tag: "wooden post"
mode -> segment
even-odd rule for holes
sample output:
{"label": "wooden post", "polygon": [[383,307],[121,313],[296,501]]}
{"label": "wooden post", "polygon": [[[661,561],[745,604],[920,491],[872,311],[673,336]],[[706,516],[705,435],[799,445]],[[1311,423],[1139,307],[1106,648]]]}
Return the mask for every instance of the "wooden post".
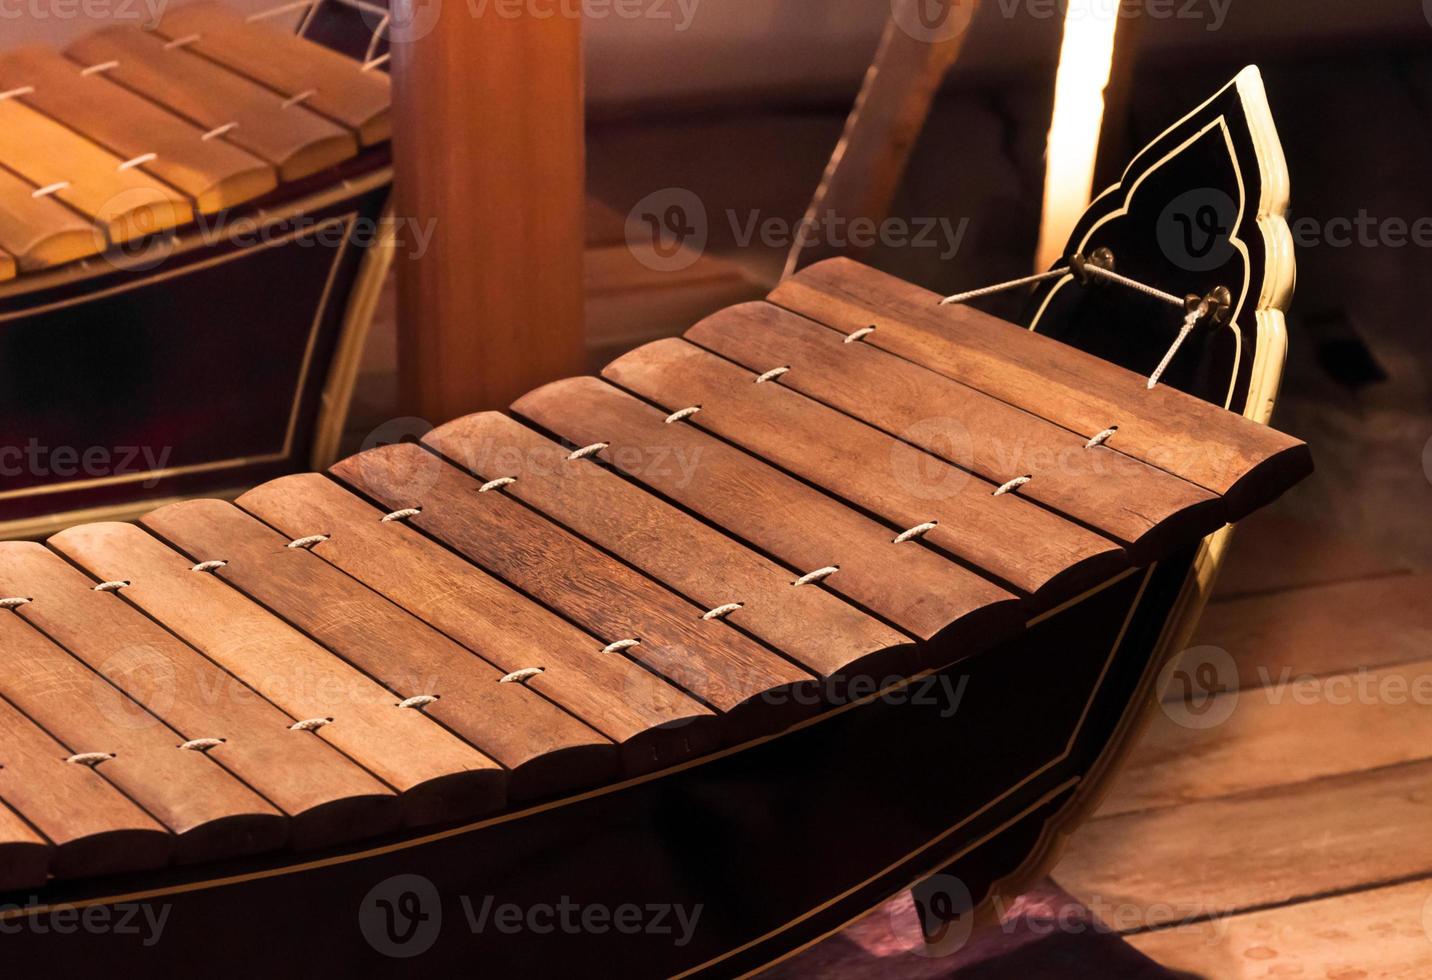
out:
{"label": "wooden post", "polygon": [[[397,256],[399,283],[400,394],[404,411],[437,424],[476,410],[504,407],[535,386],[583,371],[583,221],[585,169],[581,18],[527,4],[449,2],[411,7],[409,22],[394,24],[393,65],[395,120],[396,215],[433,236],[420,257],[411,246]],[[409,226],[406,242],[417,238]]]}

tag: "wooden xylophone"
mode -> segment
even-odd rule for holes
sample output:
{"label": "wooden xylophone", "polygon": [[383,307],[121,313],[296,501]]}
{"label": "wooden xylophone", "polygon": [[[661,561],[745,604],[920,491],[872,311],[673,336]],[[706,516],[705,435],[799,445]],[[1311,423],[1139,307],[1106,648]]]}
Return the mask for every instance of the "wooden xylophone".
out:
{"label": "wooden xylophone", "polygon": [[360,148],[386,142],[390,133],[388,77],[337,53],[260,21],[247,20],[219,5],[204,3],[168,11],[154,31],[117,25],[77,40],[62,53],[33,45],[0,54],[0,177],[0,280],[100,255],[111,248],[186,226],[196,218],[234,208],[359,156]]}
{"label": "wooden xylophone", "polygon": [[0,53],[0,414],[15,423],[0,443],[0,535],[39,537],[82,519],[129,518],[167,499],[203,493],[231,494],[268,478],[332,462],[366,332],[398,233],[388,217],[390,98],[382,17],[339,0],[316,0],[244,17],[211,2],[169,9],[153,27],[112,26],[80,38],[61,51],[31,45]]}
{"label": "wooden xylophone", "polygon": [[[598,376],[555,382],[516,402],[344,460],[325,472],[283,476],[229,501],[194,499],[157,508],[132,523],[81,524],[38,543],[0,544],[0,922],[9,963],[82,968],[123,961],[176,970],[222,948],[225,974],[250,975],[276,960],[304,975],[429,975],[477,967],[497,975],[550,975],[618,961],[631,976],[743,975],[821,938],[912,884],[932,935],[1049,866],[1064,834],[1089,812],[1158,695],[1158,676],[1186,642],[1235,523],[1310,472],[1309,447],[1264,425],[1278,384],[1292,268],[1280,246],[1287,183],[1256,71],[1251,68],[1144,151],[1075,229],[1070,266],[1043,275],[1028,327],[1002,321],[847,259],[825,260],[787,279],[763,302],[738,306],[616,360]],[[1243,202],[1221,265],[1159,275],[1159,218],[1209,173]],[[678,910],[701,920],[682,941],[614,928],[479,930],[480,908]],[[170,924],[162,942],[143,946],[97,929],[58,935],[49,925],[63,911],[132,909],[137,902]],[[1151,295],[1080,274],[1094,260],[1194,297],[1185,318]],[[1113,360],[1090,352],[1123,331],[1131,354]]]}
{"label": "wooden xylophone", "polygon": [[0,641],[8,652],[0,689],[6,750],[0,795],[12,809],[3,849],[6,886],[249,854],[286,846],[310,849],[478,814],[684,763],[716,749],[780,732],[828,706],[855,680],[918,675],[1012,638],[1028,620],[1190,544],[1270,501],[1310,469],[1304,444],[1091,356],[968,309],[941,310],[932,294],[846,260],[829,260],[788,280],[765,302],[735,307],[615,361],[598,377],[558,382],[524,397],[512,411],[461,418],[415,443],[377,447],[318,474],[279,478],[229,503],[206,499],[166,506],[131,524],[79,525],[40,543],[0,546]]}

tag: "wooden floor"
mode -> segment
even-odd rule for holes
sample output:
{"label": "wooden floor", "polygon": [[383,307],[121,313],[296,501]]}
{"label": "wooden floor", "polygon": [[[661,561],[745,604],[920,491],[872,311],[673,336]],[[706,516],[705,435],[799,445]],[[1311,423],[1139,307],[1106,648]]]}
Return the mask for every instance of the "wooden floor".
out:
{"label": "wooden floor", "polygon": [[1218,594],[1202,621],[1188,674],[1223,689],[1192,704],[1170,696],[1096,817],[1078,833],[1054,874],[1057,881],[1138,949],[1168,969],[1206,978],[1432,978],[1432,575],[1412,573],[1353,544],[1275,513],[1252,518],[1242,532]]}

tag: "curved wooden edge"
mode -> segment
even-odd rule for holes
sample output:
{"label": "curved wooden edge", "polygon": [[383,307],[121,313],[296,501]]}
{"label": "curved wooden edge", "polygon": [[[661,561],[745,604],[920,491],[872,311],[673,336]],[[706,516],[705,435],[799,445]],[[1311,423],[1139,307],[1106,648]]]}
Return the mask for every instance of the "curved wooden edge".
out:
{"label": "curved wooden edge", "polygon": [[54,847],[27,823],[0,802],[0,892],[41,886],[45,883]]}
{"label": "curved wooden edge", "polygon": [[289,841],[289,817],[278,813],[254,813],[227,817],[211,821],[177,833],[174,857],[177,864],[203,863],[282,850]]}
{"label": "curved wooden edge", "polygon": [[49,870],[58,879],[78,878],[149,870],[166,866],[174,857],[176,842],[174,835],[160,829],[127,828],[88,835],[57,846],[50,859]]}
{"label": "curved wooden edge", "polygon": [[19,268],[26,272],[40,271],[101,254],[109,246],[105,232],[97,227],[80,226],[53,230],[35,240],[19,259]]}
{"label": "curved wooden edge", "polygon": [[274,191],[279,185],[278,175],[274,168],[256,159],[252,166],[234,172],[207,187],[195,197],[195,206],[199,214],[208,215],[247,203]]}
{"label": "curved wooden edge", "polygon": [[418,828],[484,816],[500,811],[507,803],[507,774],[499,768],[448,774],[429,779],[408,788],[401,796],[403,825],[408,828]]}
{"label": "curved wooden edge", "polygon": [[528,802],[545,799],[575,790],[603,785],[625,773],[638,774],[639,770],[629,767],[633,761],[647,766],[652,747],[645,743],[618,745],[604,741],[571,746],[546,753],[510,770],[507,781],[507,795],[512,802]]}
{"label": "curved wooden edge", "polygon": [[398,829],[403,822],[401,799],[397,794],[389,792],[351,796],[332,800],[290,815],[290,845],[298,851],[374,838]]}
{"label": "curved wooden edge", "polygon": [[360,146],[351,134],[340,131],[307,143],[284,159],[276,161],[280,180],[284,182],[293,182],[333,167],[357,155]]}

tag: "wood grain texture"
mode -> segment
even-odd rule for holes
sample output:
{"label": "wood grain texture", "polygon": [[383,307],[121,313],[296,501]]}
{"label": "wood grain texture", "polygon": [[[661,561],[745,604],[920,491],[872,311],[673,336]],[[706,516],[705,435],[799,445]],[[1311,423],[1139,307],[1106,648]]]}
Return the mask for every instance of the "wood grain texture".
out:
{"label": "wood grain texture", "polygon": [[1432,976],[1432,943],[1426,911],[1432,895],[1432,883],[1424,879],[1390,887],[1374,889],[1197,924],[1125,937],[1131,945],[1167,969],[1220,980],[1276,980],[1288,977],[1324,978],[1332,980],[1417,980]]}
{"label": "wood grain texture", "polygon": [[364,146],[387,140],[391,134],[391,93],[388,75],[381,71],[363,71],[361,63],[264,21],[249,22],[233,11],[214,3],[196,3],[166,10],[154,30],[173,41],[194,36],[187,48],[290,98],[311,92],[302,104],[354,131]]}
{"label": "wood grain texture", "polygon": [[0,170],[0,244],[6,251],[12,277],[17,271],[35,272],[80,259],[100,254],[108,245],[106,233],[50,197],[33,197],[38,187],[5,170]]}
{"label": "wood grain texture", "polygon": [[[714,720],[706,709],[624,658],[601,655],[606,642],[571,626],[470,563],[399,522],[382,522],[385,511],[365,502],[327,478],[314,474],[281,479],[244,495],[240,505],[286,533],[321,522],[330,538],[313,551],[506,672],[541,666],[545,672],[528,683],[621,746],[630,768],[639,771],[685,758],[714,741]],[[365,478],[383,469],[382,462],[366,456],[357,471]],[[340,462],[334,473],[354,473]]]}
{"label": "wood grain texture", "polygon": [[0,54],[0,89],[34,88],[19,100],[82,135],[126,161],[153,153],[157,156],[140,168],[188,196],[199,213],[208,214],[257,198],[278,186],[274,168],[232,144],[220,139],[203,140],[204,131],[106,78],[104,72],[83,76],[79,65],[47,47],[27,46]]}
{"label": "wood grain texture", "polygon": [[[925,32],[910,30],[926,20],[921,0],[897,0],[879,46],[843,132],[803,220],[807,228],[818,228],[833,215],[847,223],[859,219],[884,221],[940,85],[962,49],[971,19],[979,7],[975,0],[937,6],[944,21]],[[811,240],[801,237],[788,256],[785,275],[789,276],[810,263],[826,259],[840,251],[824,234]]]}
{"label": "wood grain texture", "polygon": [[1431,761],[1264,789],[1231,798],[1194,803],[1170,809],[1098,819],[1086,824],[1074,837],[1054,874],[1059,883],[1081,899],[1141,910],[1139,927],[1176,922],[1191,916],[1220,916],[1323,894],[1346,886],[1349,868],[1356,868],[1359,884],[1397,881],[1408,877],[1432,875],[1432,839],[1425,831],[1432,816]]}
{"label": "wood grain texture", "polygon": [[333,717],[334,721],[314,733],[401,794],[405,825],[413,826],[463,819],[499,809],[505,802],[505,773],[499,764],[464,743],[419,711],[396,708],[400,699],[207,572],[195,572],[192,562],[133,524],[80,525],[51,538],[48,544],[102,581],[131,579],[123,596],[296,720]]}
{"label": "wood grain texture", "polygon": [[52,196],[97,224],[111,243],[121,244],[186,224],[194,218],[191,205],[182,195],[136,168],[122,169],[125,160],[106,151],[89,140],[14,99],[0,100],[0,157],[10,169],[40,189],[59,186]]}
{"label": "wood grain texture", "polygon": [[1432,592],[1432,574],[1424,573],[1319,586],[1216,603],[1207,608],[1195,635],[1195,644],[1216,646],[1230,653],[1237,666],[1240,687],[1258,686],[1309,674],[1317,675],[1421,661],[1432,647],[1432,608],[1426,600]]}
{"label": "wood grain texture", "polygon": [[214,573],[312,637],[401,698],[438,696],[426,712],[510,770],[508,797],[523,799],[597,782],[613,774],[616,753],[607,739],[539,695],[540,685],[500,684],[501,672],[305,549],[286,547],[289,540],[225,501],[193,501],[162,508],[145,517],[141,523],[197,563],[222,553],[229,564]]}
{"label": "wood grain texture", "polygon": [[6,252],[0,249],[0,283],[14,278],[18,273],[18,264],[15,258]]}
{"label": "wood grain texture", "polygon": [[103,73],[108,79],[140,94],[209,133],[234,122],[236,126],[217,136],[274,165],[283,181],[299,180],[355,156],[359,148],[354,135],[300,105],[283,108],[284,97],[181,48],[167,49],[165,40],[151,33],[115,26],[73,41],[65,53],[83,66],[91,67],[113,61],[118,63]]}
{"label": "wood grain texture", "polygon": [[923,535],[923,541],[993,578],[1034,596],[1037,607],[1049,607],[1128,568],[1128,556],[1118,545],[1025,500],[1016,493],[994,496],[1000,484],[987,482],[780,384],[780,379],[758,384],[754,373],[677,338],[648,344],[608,365],[602,376],[672,412],[692,405],[702,409],[682,423],[710,432],[904,530],[930,521],[939,525]]}
{"label": "wood grain texture", "polygon": [[[399,809],[393,792],[329,746],[303,732],[289,731],[295,720],[256,696],[253,691],[143,615],[120,595],[93,590],[95,583],[46,549],[8,548],[0,559],[0,573],[8,593],[36,597],[36,601],[21,607],[16,613],[182,735],[169,749],[183,755],[207,755],[291,817],[291,841],[298,847],[316,847],[380,834],[399,825]],[[224,743],[203,753],[173,748],[179,743],[207,738],[221,739]]]}
{"label": "wood grain texture", "polygon": [[792,367],[779,383],[854,417],[920,449],[970,471],[997,486],[1017,476],[1030,475],[1034,480],[1019,489],[1019,495],[1058,511],[1124,545],[1140,564],[1197,540],[1224,525],[1223,508],[1217,496],[1104,446],[1088,447],[1086,439],[1042,419],[864,343],[845,343],[841,333],[766,303],[749,303],[713,314],[685,333],[687,340],[760,374],[777,365]]}
{"label": "wood grain texture", "polygon": [[[1156,714],[1099,810],[1101,816],[1165,807],[1425,759],[1432,756],[1432,660],[1311,680],[1305,677],[1267,687],[1215,695],[1212,707],[1193,719],[1177,702]],[[1218,722],[1204,728],[1201,719]]]}
{"label": "wood grain texture", "polygon": [[38,887],[46,882],[52,849],[49,843],[14,812],[0,803],[0,890],[13,890]]}
{"label": "wood grain texture", "polygon": [[1410,570],[1406,563],[1395,557],[1375,553],[1363,542],[1351,536],[1270,510],[1255,514],[1238,525],[1230,552],[1217,582],[1213,602],[1319,585],[1404,574]]}
{"label": "wood grain texture", "polygon": [[[172,857],[175,840],[167,830],[106,781],[100,769],[65,762],[72,753],[8,703],[0,699],[0,800],[25,817],[54,846],[47,858],[49,872],[62,878],[145,870],[164,866]],[[0,807],[0,842],[7,840],[4,807]],[[0,854],[7,845],[0,843]]]}
{"label": "wood grain texture", "polygon": [[[430,7],[435,19],[426,35],[393,46],[395,201],[396,211],[433,231],[423,258],[399,264],[399,400],[407,413],[437,422],[481,409],[502,407],[537,385],[581,371],[585,363],[583,269],[586,180],[581,19],[539,7],[506,8],[451,3]],[[464,152],[434,152],[438,148],[464,148]]]}
{"label": "wood grain texture", "polygon": [[472,415],[433,430],[422,441],[484,482],[508,476],[517,480],[502,490],[676,590],[708,610],[740,598],[743,607],[726,618],[822,677],[887,676],[914,673],[909,639],[822,589],[790,587],[797,572],[774,562],[602,467],[569,465],[568,450],[500,412]]}
{"label": "wood grain texture", "polygon": [[1015,631],[1024,614],[1016,597],[983,578],[942,558],[919,542],[892,544],[899,531],[867,519],[839,502],[692,427],[664,424],[666,414],[595,378],[578,378],[552,384],[529,394],[513,406],[514,412],[579,447],[609,441],[610,445],[598,457],[623,473],[793,568],[812,571],[836,564],[841,570],[821,584],[922,639],[931,640],[943,633],[939,656],[970,654]]}
{"label": "wood grain texture", "polygon": [[[11,660],[0,678],[0,694],[74,753],[107,752],[116,757],[99,765],[106,778],[177,835],[176,859],[188,863],[274,850],[288,841],[288,821],[281,813],[204,753],[177,750],[185,738],[15,614],[0,617],[0,640]],[[20,586],[33,578],[22,569],[36,561],[60,562],[36,544],[7,544],[0,548],[0,576],[8,594],[26,594]],[[40,593],[35,602],[58,602]],[[15,560],[28,551],[22,566]]]}
{"label": "wood grain texture", "polygon": [[1312,470],[1311,453],[1304,443],[1164,385],[1146,389],[1147,379],[1107,361],[964,306],[941,307],[936,294],[846,259],[832,259],[811,267],[781,284],[769,297],[773,303],[848,333],[870,326],[878,328],[862,340],[1033,413],[1087,438],[1117,425],[1110,447],[1166,470],[1225,498],[1228,519],[1233,522],[1271,501]]}
{"label": "wood grain texture", "polygon": [[[753,642],[722,621],[702,619],[707,609],[694,605],[500,492],[479,493],[480,481],[444,461],[431,468],[432,455],[416,445],[402,444],[378,448],[333,467],[336,476],[390,509],[418,506],[423,512],[407,521],[597,637],[596,651],[618,641],[638,640],[638,646],[600,658],[629,658],[719,713],[727,742],[739,742],[780,730],[810,714],[817,694],[812,675]],[[424,473],[427,484],[414,500],[410,482],[414,473]],[[626,688],[624,700],[645,703],[653,694]]]}

